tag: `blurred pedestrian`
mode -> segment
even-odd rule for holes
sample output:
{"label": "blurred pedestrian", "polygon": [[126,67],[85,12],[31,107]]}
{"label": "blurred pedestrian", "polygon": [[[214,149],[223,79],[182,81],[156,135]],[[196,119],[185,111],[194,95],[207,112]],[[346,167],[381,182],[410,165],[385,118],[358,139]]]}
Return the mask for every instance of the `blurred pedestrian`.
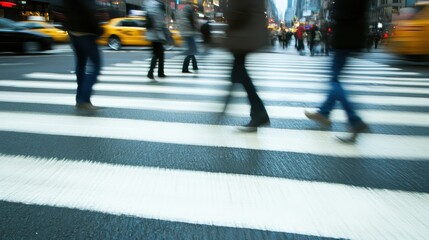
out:
{"label": "blurred pedestrian", "polygon": [[275,42],[276,42],[278,35],[277,37],[277,33],[275,29],[273,29],[275,28],[271,29],[270,34],[270,41],[272,46],[275,46]]}
{"label": "blurred pedestrian", "polygon": [[[95,111],[97,108],[93,106],[90,99],[93,91],[93,86],[96,82],[101,68],[101,55],[96,41],[103,31],[96,17],[96,4],[95,0],[64,0],[64,12],[66,19],[64,23],[65,30],[69,33],[71,43],[75,57],[75,69],[77,81],[76,103],[75,107],[79,110]],[[89,66],[88,62],[92,63],[89,68]]]}
{"label": "blurred pedestrian", "polygon": [[200,29],[201,34],[202,34],[204,49],[204,54],[208,54],[211,44],[211,30],[210,21],[208,18],[204,18],[205,22],[202,23]]}
{"label": "blurred pedestrian", "polygon": [[291,29],[288,29],[286,33],[286,41],[285,39],[286,44],[286,48],[288,47],[293,35],[294,35]]}
{"label": "blurred pedestrian", "polygon": [[185,40],[187,47],[185,52],[186,56],[183,63],[182,69],[182,73],[193,73],[189,69],[189,65],[192,60],[193,70],[198,70],[198,66],[197,61],[195,55],[197,52],[197,48],[196,44],[195,37],[197,30],[197,22],[195,14],[193,5],[191,0],[186,0],[185,5],[182,10],[179,24],[181,35]]}
{"label": "blurred pedestrian", "polygon": [[316,25],[314,25],[312,30],[311,33],[311,56],[313,56],[317,53],[318,55],[321,51],[321,48],[320,43],[322,39],[322,35],[320,31],[318,26]]}
{"label": "blurred pedestrian", "polygon": [[336,101],[340,102],[347,114],[351,135],[346,138],[338,138],[343,142],[350,143],[354,143],[358,135],[363,132],[369,131],[369,128],[356,113],[352,104],[349,100],[345,91],[341,85],[339,77],[350,56],[354,53],[366,47],[367,21],[366,16],[368,5],[368,0],[353,1],[345,0],[337,0],[334,5],[333,17],[335,24],[333,31],[333,46],[335,50],[331,68],[332,73],[330,83],[330,88],[327,97],[316,113],[306,111],[305,114],[308,118],[317,122],[326,127],[330,127],[331,123],[329,116],[335,105]]}
{"label": "blurred pedestrian", "polygon": [[305,55],[305,49],[304,42],[306,33],[305,30],[304,25],[301,23],[298,27],[296,33],[297,45],[297,49],[300,54],[301,55]]}
{"label": "blurred pedestrian", "polygon": [[313,50],[314,45],[314,41],[316,26],[317,25],[313,24],[308,31],[308,37],[310,54],[313,55],[314,51]]}
{"label": "blurred pedestrian", "polygon": [[280,33],[281,37],[282,47],[284,50],[287,46],[287,29],[282,27]]}
{"label": "blurred pedestrian", "polygon": [[251,106],[250,113],[251,119],[249,123],[239,128],[239,130],[247,132],[256,132],[258,127],[269,124],[270,120],[268,114],[262,101],[258,95],[246,68],[245,63],[247,55],[267,45],[268,43],[268,33],[265,14],[266,8],[264,0],[247,0],[245,4],[240,0],[229,0],[226,14],[228,22],[227,36],[225,44],[227,49],[231,51],[234,57],[231,75],[231,79],[232,83],[238,83],[242,84],[247,94],[248,99]]}
{"label": "blurred pedestrian", "polygon": [[381,33],[377,31],[375,31],[374,38],[374,48],[377,49],[381,38]]}
{"label": "blurred pedestrian", "polygon": [[367,43],[366,48],[367,46],[367,50],[369,53],[374,43],[374,38],[375,36],[374,31],[375,30],[371,29],[368,34],[367,39]]}
{"label": "blurred pedestrian", "polygon": [[325,22],[322,26],[321,30],[322,36],[322,45],[323,47],[322,52],[326,55],[324,56],[329,56],[329,54],[331,47],[331,37],[332,39],[331,27],[329,23],[327,22]]}
{"label": "blurred pedestrian", "polygon": [[154,70],[158,61],[158,77],[162,78],[166,77],[164,70],[164,51],[165,53],[164,45],[168,40],[168,30],[166,27],[165,18],[166,8],[164,2],[161,0],[147,0],[145,7],[147,13],[146,17],[150,23],[147,27],[146,35],[146,39],[152,43],[152,57],[150,67],[147,76],[150,79],[154,80]]}

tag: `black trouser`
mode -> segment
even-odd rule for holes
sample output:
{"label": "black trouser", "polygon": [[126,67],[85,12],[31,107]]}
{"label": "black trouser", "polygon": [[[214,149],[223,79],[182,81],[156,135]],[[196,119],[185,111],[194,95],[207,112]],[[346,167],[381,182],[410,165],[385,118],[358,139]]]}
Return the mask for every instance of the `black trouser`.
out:
{"label": "black trouser", "polygon": [[196,55],[188,55],[185,59],[183,63],[182,70],[182,72],[186,72],[189,71],[189,64],[191,60],[192,62],[193,70],[198,70],[198,67],[197,62],[195,56]]}
{"label": "black trouser", "polygon": [[246,69],[245,65],[245,61],[246,53],[234,53],[234,61],[231,75],[231,79],[233,83],[241,83],[246,91],[249,102],[251,106],[251,111],[250,115],[252,119],[259,119],[267,117],[267,112],[264,106],[262,101],[257,94],[256,90]]}
{"label": "black trouser", "polygon": [[154,42],[152,43],[153,51],[153,56],[151,62],[149,73],[149,74],[153,74],[154,69],[156,66],[157,60],[159,61],[158,70],[158,75],[163,75],[164,73],[164,48],[162,43],[158,42]]}

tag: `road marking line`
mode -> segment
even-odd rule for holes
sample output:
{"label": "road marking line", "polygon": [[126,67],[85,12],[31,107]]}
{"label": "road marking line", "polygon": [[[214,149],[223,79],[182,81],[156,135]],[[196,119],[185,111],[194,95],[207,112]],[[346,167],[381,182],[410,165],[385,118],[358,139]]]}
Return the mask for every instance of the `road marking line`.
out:
{"label": "road marking line", "polygon": [[220,226],[256,229],[328,237],[354,239],[393,239],[399,236],[409,239],[426,239],[429,233],[429,194],[357,187],[338,184],[302,181],[269,177],[165,169],[117,165],[92,162],[82,160],[74,161],[17,156],[0,155],[0,197],[2,201],[86,210],[118,215],[127,215],[143,218]]}
{"label": "road marking line", "polygon": [[[101,107],[129,109],[135,109],[179,112],[177,111],[190,112],[219,113],[223,111],[224,104],[219,102],[209,101],[176,100],[152,98],[108,96],[95,95],[92,98],[93,103]],[[362,110],[357,113],[369,124],[381,124],[416,127],[429,127],[429,114],[412,112],[400,111],[366,110]],[[74,106],[75,94],[39,93],[17,92],[4,92],[0,91],[0,102],[31,103],[57,105],[65,105]],[[306,109],[302,107],[272,106],[266,105],[268,113],[272,119],[276,118],[288,120],[292,119],[297,120],[308,120],[302,112]],[[250,107],[246,104],[229,104],[226,113],[233,116],[247,117],[250,111]],[[330,117],[332,121],[346,123],[347,119],[342,110],[337,109],[332,111]]]}
{"label": "road marking line", "polygon": [[77,116],[66,116],[19,112],[13,112],[1,111],[0,116],[0,131],[5,131],[66,136],[92,137],[131,140],[202,146],[220,147],[291,152],[322,155],[345,158],[380,158],[429,161],[429,137],[423,136],[416,136],[373,134],[362,134],[357,145],[340,144],[332,135],[338,135],[338,132],[265,128],[260,128],[256,134],[242,133],[238,132],[235,127],[218,125],[182,123],[110,118]]}
{"label": "road marking line", "polygon": [[[216,89],[205,87],[179,87],[173,86],[151,85],[114,84],[110,83],[99,83],[93,86],[95,91],[129,92],[143,93],[170,94],[184,95],[222,97],[226,96],[229,92],[228,90],[220,89]],[[429,107],[429,98],[423,97],[386,96],[356,95],[350,95],[350,100],[357,103],[376,105],[397,106],[418,106]],[[320,103],[325,99],[325,95],[321,93],[299,92],[283,92],[259,91],[258,93],[263,100],[279,101],[284,102],[305,102]],[[33,81],[15,80],[0,80],[0,86],[4,87],[46,89],[53,89],[76,90],[76,83],[72,82]],[[247,97],[246,93],[243,91],[234,91],[232,96],[239,97]]]}

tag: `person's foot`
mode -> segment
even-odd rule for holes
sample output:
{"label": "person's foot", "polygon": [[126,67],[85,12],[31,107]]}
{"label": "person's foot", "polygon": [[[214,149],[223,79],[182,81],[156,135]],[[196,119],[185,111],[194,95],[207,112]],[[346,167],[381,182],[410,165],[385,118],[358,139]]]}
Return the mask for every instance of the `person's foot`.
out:
{"label": "person's foot", "polygon": [[305,111],[304,113],[306,117],[318,123],[324,127],[330,127],[332,123],[328,118],[318,112],[313,112]]}
{"label": "person's foot", "polygon": [[148,73],[147,76],[148,78],[153,80],[154,78],[154,77],[153,73]]}
{"label": "person's foot", "polygon": [[198,71],[200,69],[198,68],[193,68],[193,70]]}
{"label": "person's foot", "polygon": [[158,74],[158,77],[162,78],[166,78],[167,76],[164,74]]}
{"label": "person's foot", "polygon": [[78,110],[82,110],[87,111],[94,112],[100,109],[101,108],[96,107],[89,102],[90,103],[76,103],[75,107],[77,111]]}
{"label": "person's foot", "polygon": [[244,132],[256,132],[258,128],[259,127],[266,126],[270,125],[270,120],[268,116],[263,117],[265,118],[257,119],[252,119],[248,124],[238,127],[238,130]]}
{"label": "person's foot", "polygon": [[183,73],[192,73],[192,72],[188,70],[184,70],[184,71],[181,72]]}
{"label": "person's foot", "polygon": [[370,132],[370,129],[368,125],[362,121],[361,122],[353,126],[351,126],[350,131],[350,135],[345,137],[341,137],[337,136],[338,140],[343,143],[350,144],[351,144],[355,143],[359,134],[364,133]]}

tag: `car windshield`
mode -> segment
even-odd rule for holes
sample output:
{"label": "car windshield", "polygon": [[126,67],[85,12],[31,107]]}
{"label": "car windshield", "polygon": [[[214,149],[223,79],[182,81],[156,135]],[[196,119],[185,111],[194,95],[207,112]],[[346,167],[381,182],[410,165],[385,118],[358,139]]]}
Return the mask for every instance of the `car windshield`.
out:
{"label": "car windshield", "polygon": [[418,19],[429,19],[429,4],[425,4],[427,5],[417,5],[415,8],[415,18]]}

